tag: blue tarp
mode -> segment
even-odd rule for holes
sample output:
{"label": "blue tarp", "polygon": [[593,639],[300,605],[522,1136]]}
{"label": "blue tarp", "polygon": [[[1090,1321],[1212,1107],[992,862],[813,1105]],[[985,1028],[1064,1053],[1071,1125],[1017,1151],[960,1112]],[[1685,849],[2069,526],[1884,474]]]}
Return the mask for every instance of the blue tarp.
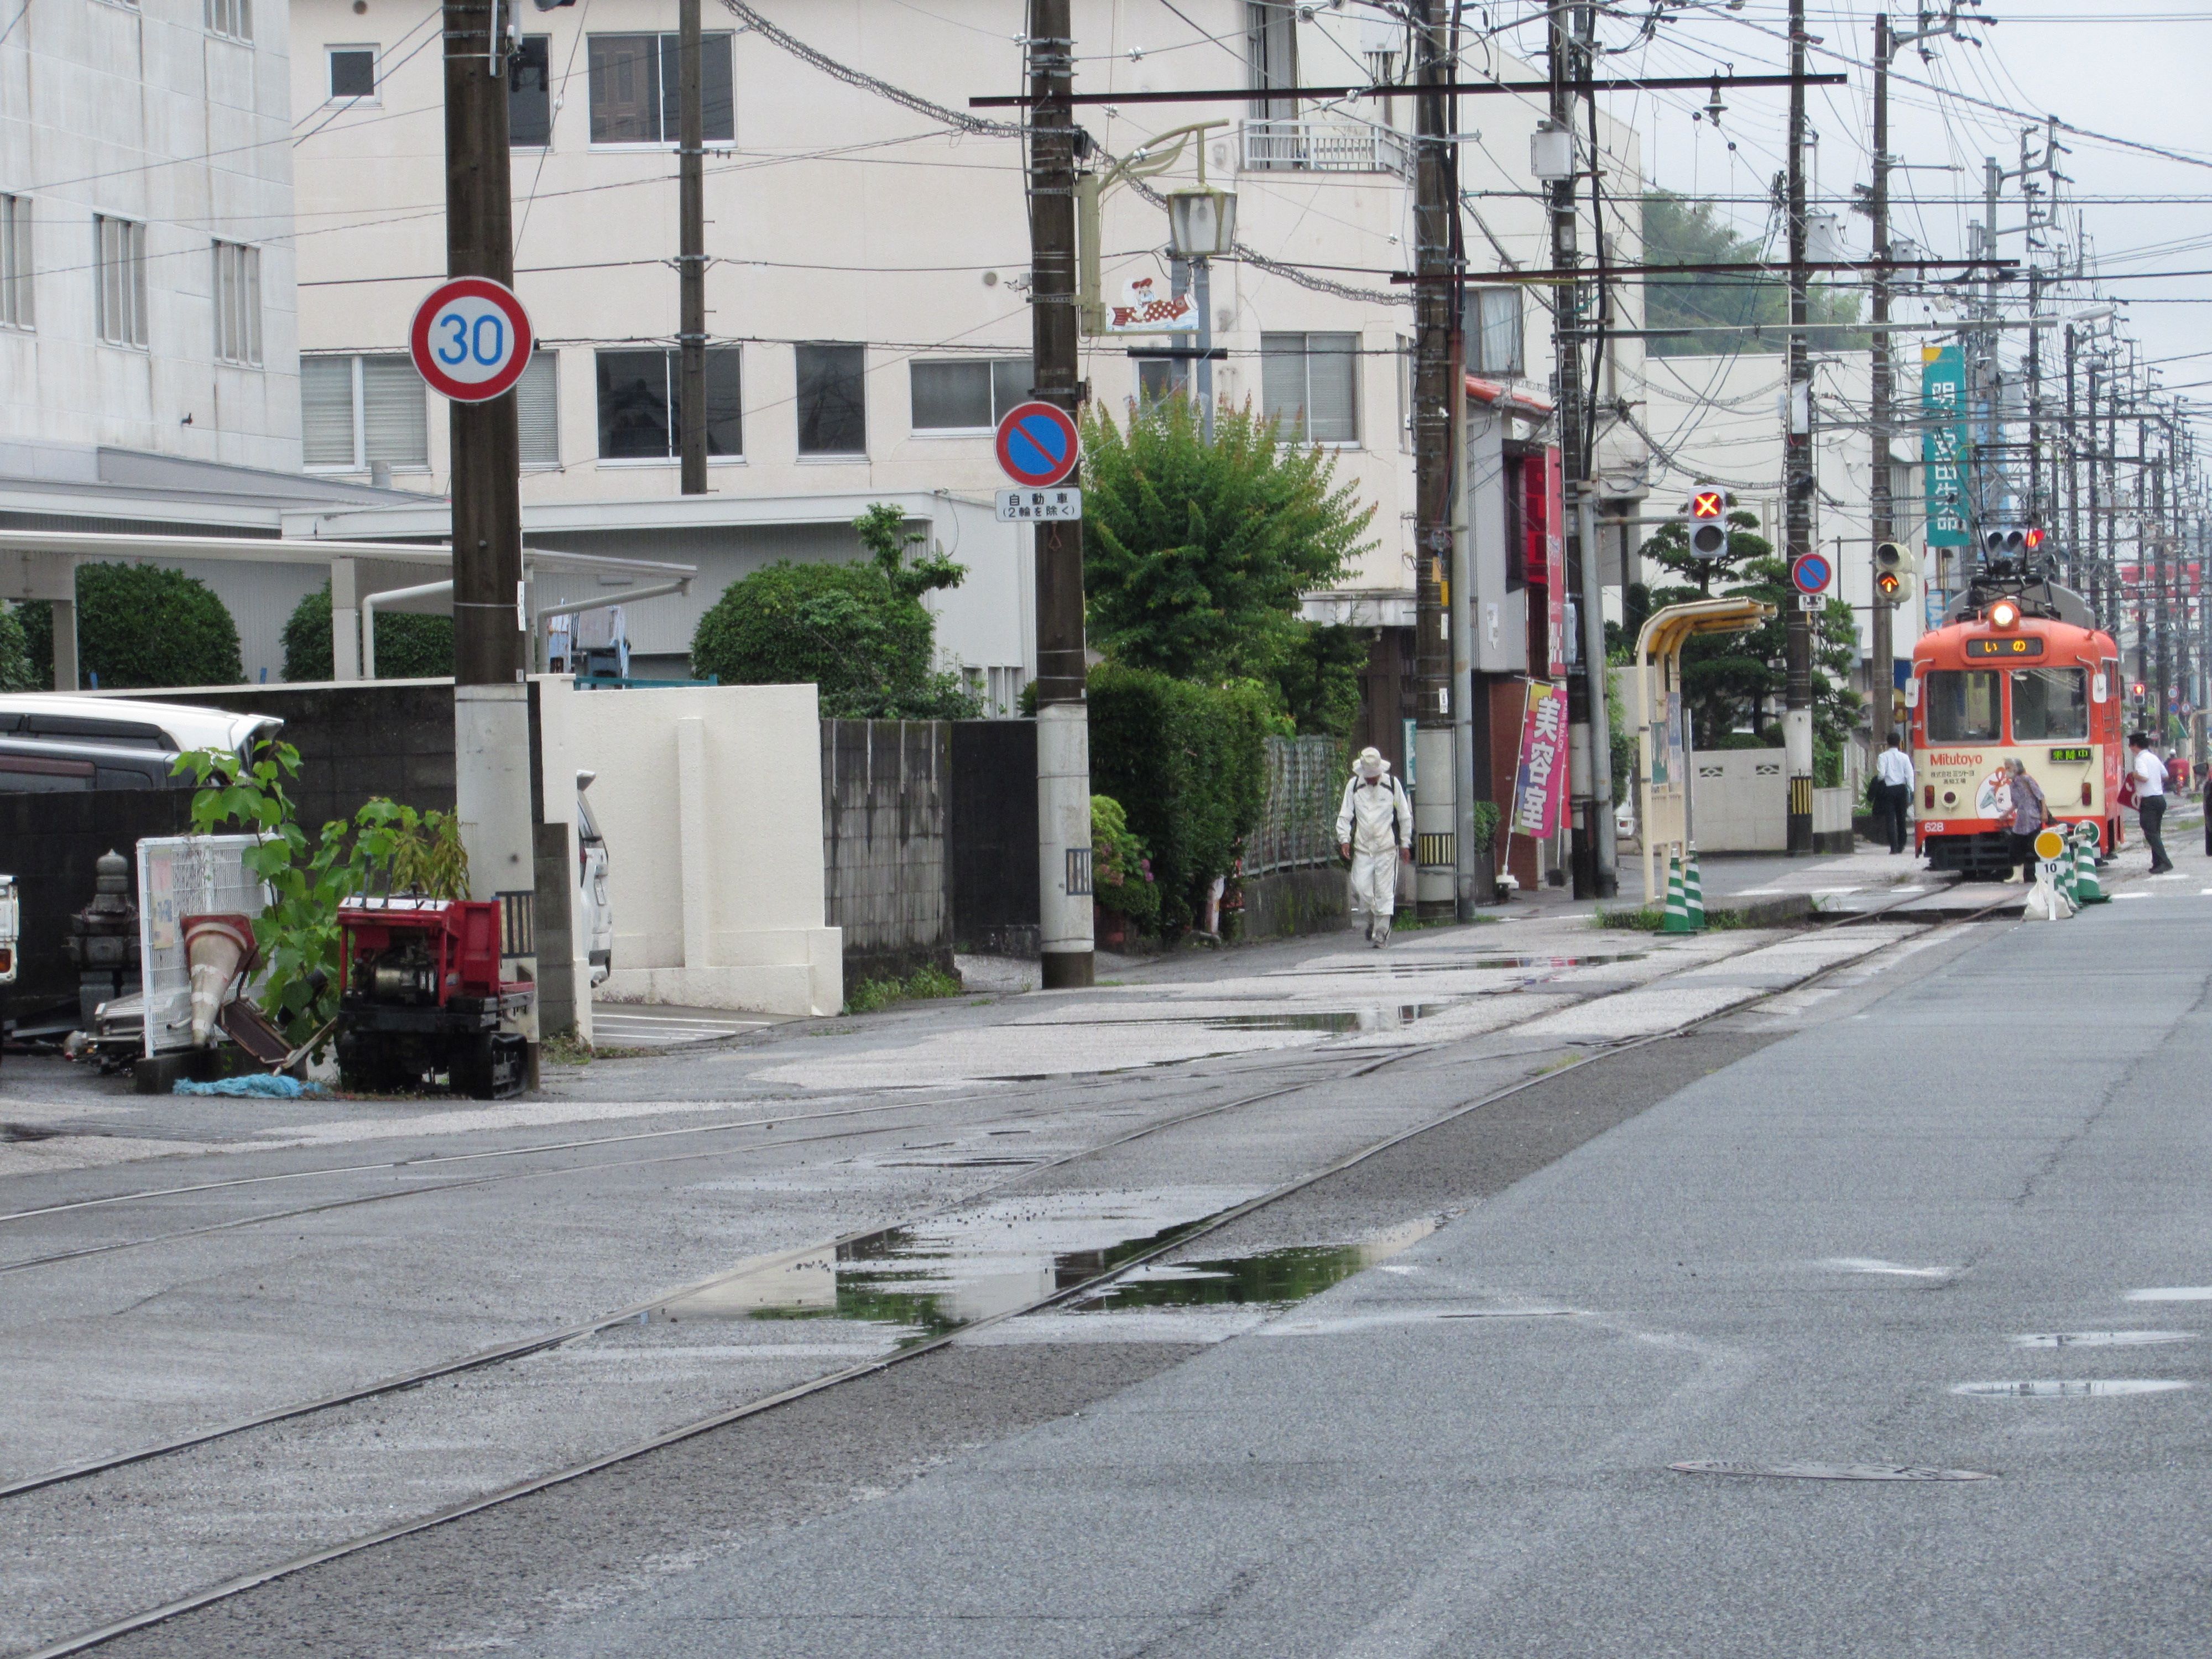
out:
{"label": "blue tarp", "polygon": [[313,1082],[303,1083],[289,1076],[278,1074],[240,1076],[204,1082],[179,1079],[172,1089],[176,1095],[240,1097],[292,1099],[326,1093],[324,1085]]}

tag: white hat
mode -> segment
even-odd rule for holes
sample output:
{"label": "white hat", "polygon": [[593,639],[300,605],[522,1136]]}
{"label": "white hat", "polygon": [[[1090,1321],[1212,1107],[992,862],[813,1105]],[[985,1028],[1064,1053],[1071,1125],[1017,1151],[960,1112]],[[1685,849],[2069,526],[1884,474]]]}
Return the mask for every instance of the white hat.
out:
{"label": "white hat", "polygon": [[1389,763],[1376,748],[1370,746],[1363,750],[1354,760],[1354,769],[1369,779],[1379,778],[1389,770]]}

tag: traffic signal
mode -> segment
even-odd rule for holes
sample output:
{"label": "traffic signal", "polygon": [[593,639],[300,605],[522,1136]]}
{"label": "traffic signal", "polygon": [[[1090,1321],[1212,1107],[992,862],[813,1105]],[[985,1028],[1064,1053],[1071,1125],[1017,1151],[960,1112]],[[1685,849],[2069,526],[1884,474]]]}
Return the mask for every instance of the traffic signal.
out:
{"label": "traffic signal", "polygon": [[2045,532],[2040,526],[2024,526],[1990,529],[1984,533],[1982,543],[1983,550],[1987,559],[2024,561],[2037,554],[2045,539]]}
{"label": "traffic signal", "polygon": [[1718,558],[1725,556],[1729,535],[1724,520],[1726,500],[1724,492],[1717,486],[1702,482],[1694,487],[1690,505],[1690,543],[1692,553],[1698,558]]}
{"label": "traffic signal", "polygon": [[1913,577],[1917,571],[1917,561],[1906,549],[1896,543],[1878,544],[1874,551],[1874,585],[1878,596],[1892,602],[1899,602],[1911,598],[1913,591]]}

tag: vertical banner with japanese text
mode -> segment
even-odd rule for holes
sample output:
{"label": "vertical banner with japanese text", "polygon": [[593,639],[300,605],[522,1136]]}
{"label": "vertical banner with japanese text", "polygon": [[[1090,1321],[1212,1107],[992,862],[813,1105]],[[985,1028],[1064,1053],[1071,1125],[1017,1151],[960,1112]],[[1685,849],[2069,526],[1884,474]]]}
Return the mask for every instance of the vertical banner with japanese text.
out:
{"label": "vertical banner with japanese text", "polygon": [[1562,451],[1558,446],[1548,446],[1544,452],[1545,479],[1544,550],[1547,605],[1548,677],[1556,679],[1566,670],[1565,628],[1566,602],[1565,539]]}
{"label": "vertical banner with japanese text", "polygon": [[1541,840],[1558,833],[1566,775],[1567,696],[1565,685],[1531,681],[1528,685],[1514,793],[1512,830]]}
{"label": "vertical banner with japanese text", "polygon": [[1966,402],[1966,369],[1960,347],[1923,347],[1923,457],[1925,478],[1925,544],[1931,548],[1960,548],[1970,544],[1967,489],[1968,446]]}

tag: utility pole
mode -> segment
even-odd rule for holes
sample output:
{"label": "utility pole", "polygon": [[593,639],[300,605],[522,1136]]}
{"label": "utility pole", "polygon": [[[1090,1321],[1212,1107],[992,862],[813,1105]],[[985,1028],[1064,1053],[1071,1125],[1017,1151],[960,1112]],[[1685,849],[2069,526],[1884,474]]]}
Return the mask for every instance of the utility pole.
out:
{"label": "utility pole", "polygon": [[679,161],[680,399],[678,415],[681,494],[707,494],[707,423],[705,380],[705,254],[703,225],[703,118],[702,104],[702,39],[701,0],[679,0]]}
{"label": "utility pole", "polygon": [[2096,413],[2100,361],[2093,353],[2087,369],[2086,411],[2088,443],[2085,457],[2087,492],[2088,565],[2092,605],[2099,623],[2118,641],[2118,627],[2112,589],[2101,555],[2100,526],[2102,516],[2096,435]]}
{"label": "utility pole", "polygon": [[[484,401],[449,403],[452,569],[453,580],[456,814],[469,860],[471,897],[509,902],[536,890],[526,650],[529,636],[522,574],[518,416],[513,394]],[[448,275],[483,276],[512,288],[514,276],[507,58],[513,1],[443,0]],[[536,980],[535,940],[525,931],[517,940],[527,948],[504,958],[501,975]],[[529,1073],[535,1078],[538,1035],[534,1002],[528,1018]]]}
{"label": "utility pole", "polygon": [[[2064,559],[2069,584],[2079,589],[2084,586],[2081,573],[2084,568],[2080,544],[2079,479],[2076,448],[2076,330],[2070,321],[2065,325],[2063,336],[2063,369],[2065,410],[2063,433],[2065,463],[2065,489],[2067,522]],[[2093,611],[2095,607],[2095,590],[2091,582],[2087,594]]]}
{"label": "utility pole", "polygon": [[[1874,550],[1895,540],[1892,452],[1893,373],[1889,323],[1891,295],[1888,184],[1889,167],[1889,59],[1894,49],[1887,12],[1877,14],[1874,23],[1873,167],[1869,204],[1873,225],[1872,245],[1870,381],[1871,466],[1869,498],[1870,539]],[[1892,719],[1894,681],[1893,605],[1875,585],[1871,591],[1871,745],[1876,756],[1885,749]]]}
{"label": "utility pole", "polygon": [[[1585,288],[1579,281],[1554,289],[1555,401],[1563,475],[1562,513],[1566,557],[1563,579],[1581,625],[1569,629],[1565,653],[1571,659],[1568,676],[1572,892],[1577,898],[1611,896],[1618,887],[1611,851],[1612,812],[1609,782],[1601,801],[1597,789],[1606,667],[1601,652],[1594,663],[1588,645],[1589,610],[1601,601],[1590,518],[1592,420],[1583,368],[1583,321],[1593,311]],[[1594,13],[1587,3],[1554,6],[1548,22],[1549,120],[1572,141],[1577,83],[1589,80]],[[1564,176],[1548,180],[1553,266],[1561,271],[1579,267],[1577,183],[1580,169],[1571,167]],[[1589,161],[1593,203],[1601,199],[1594,118]],[[1602,237],[1602,221],[1594,221],[1593,235]]]}
{"label": "utility pole", "polygon": [[1424,919],[1455,917],[1458,911],[1455,745],[1446,583],[1453,551],[1453,347],[1460,289],[1451,256],[1452,198],[1449,95],[1439,89],[1455,79],[1448,36],[1448,9],[1442,0],[1413,0],[1411,45],[1415,59],[1417,139],[1415,222],[1416,676],[1415,751],[1416,913]]}
{"label": "utility pole", "polygon": [[[1047,989],[1089,987],[1095,975],[1082,524],[1072,520],[1042,521],[1035,526],[1037,674],[1037,776],[1042,983]],[[1085,389],[1079,384],[1076,202],[1076,131],[1071,106],[1073,58],[1070,0],[1030,0],[1031,310],[1036,398],[1078,415]]]}
{"label": "utility pole", "polygon": [[[1786,180],[1789,260],[1787,410],[1784,469],[1787,562],[1790,567],[1811,550],[1811,505],[1816,482],[1812,428],[1812,374],[1808,348],[1808,279],[1807,245],[1807,182],[1803,173],[1807,129],[1805,0],[1790,0],[1790,83]],[[1786,849],[1793,856],[1813,852],[1812,612],[1794,592],[1787,619],[1784,733],[1788,786]]]}

